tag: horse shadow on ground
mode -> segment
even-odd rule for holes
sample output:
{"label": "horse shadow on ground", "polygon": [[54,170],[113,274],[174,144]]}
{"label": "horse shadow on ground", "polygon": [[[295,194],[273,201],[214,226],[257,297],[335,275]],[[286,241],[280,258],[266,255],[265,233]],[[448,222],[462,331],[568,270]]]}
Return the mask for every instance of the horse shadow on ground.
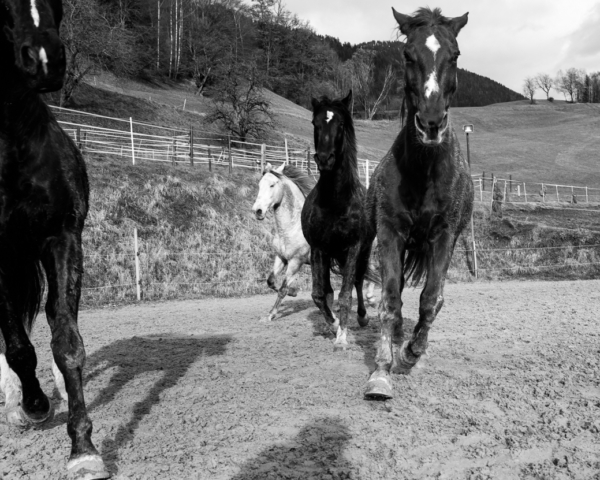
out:
{"label": "horse shadow on ground", "polygon": [[[380,339],[380,325],[378,316],[378,312],[376,308],[368,308],[369,324],[365,327],[360,327],[356,319],[356,302],[353,298],[353,308],[350,313],[348,321],[349,339],[349,348],[359,348],[364,354],[364,362],[370,371],[374,371],[377,366],[375,362],[375,358]],[[307,318],[313,324],[313,335],[329,339],[333,342],[335,339],[335,335],[331,330],[324,317],[319,310],[315,308],[309,313]],[[404,339],[409,339],[417,323],[417,321],[409,317],[403,317],[403,327]]]}
{"label": "horse shadow on ground", "polygon": [[293,300],[284,300],[275,319],[273,320],[274,322],[282,320],[301,311],[306,310],[314,306],[314,302],[312,300],[300,299]]}
{"label": "horse shadow on ground", "polygon": [[242,464],[240,472],[231,478],[231,480],[297,479],[326,478],[338,480],[351,478],[352,468],[344,457],[343,452],[352,437],[347,427],[341,419],[331,417],[317,418],[302,428],[296,437],[286,442],[268,447],[252,459]]}
{"label": "horse shadow on ground", "polygon": [[[143,417],[148,414],[153,406],[159,404],[162,392],[174,387],[198,358],[223,355],[232,337],[228,335],[208,335],[196,336],[165,333],[119,340],[96,351],[87,358],[85,370],[84,384],[88,383],[108,370],[115,370],[107,386],[103,388],[87,406],[89,413],[112,402],[120,391],[131,381],[145,373],[164,372],[145,393],[145,397],[133,405],[131,418],[119,426],[114,436],[106,436],[99,449],[110,472],[116,474],[119,449],[133,439]],[[62,412],[51,424],[66,423],[67,412]]]}

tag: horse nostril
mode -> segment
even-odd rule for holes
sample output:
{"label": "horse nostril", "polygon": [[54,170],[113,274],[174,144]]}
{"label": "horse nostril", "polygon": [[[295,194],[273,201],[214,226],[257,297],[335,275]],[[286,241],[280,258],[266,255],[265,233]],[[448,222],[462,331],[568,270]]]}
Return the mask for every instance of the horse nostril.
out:
{"label": "horse nostril", "polygon": [[263,213],[261,209],[257,209],[259,210],[256,210],[256,215],[258,216],[262,216],[262,212]]}
{"label": "horse nostril", "polygon": [[31,46],[27,45],[23,45],[21,49],[21,58],[24,68],[29,71],[34,72],[37,70],[37,64],[39,59],[37,54],[35,50]]}

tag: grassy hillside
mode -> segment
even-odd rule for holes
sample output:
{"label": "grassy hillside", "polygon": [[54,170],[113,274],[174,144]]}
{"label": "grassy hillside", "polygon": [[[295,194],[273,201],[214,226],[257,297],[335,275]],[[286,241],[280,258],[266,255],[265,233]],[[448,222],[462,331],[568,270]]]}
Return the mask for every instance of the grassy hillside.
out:
{"label": "grassy hillside", "polygon": [[[269,218],[262,223],[254,219],[250,209],[257,193],[258,173],[235,171],[231,177],[225,169],[211,173],[198,167],[145,164],[132,166],[116,159],[87,158],[91,187],[90,211],[84,233],[85,267],[83,306],[135,302],[133,240],[133,229],[138,228],[143,299],[160,300],[189,297],[218,296],[234,296],[269,292],[264,282],[272,264],[270,241],[273,225]],[[576,278],[599,275],[598,266],[546,270],[545,265],[578,265],[597,262],[598,248],[577,248],[572,246],[600,244],[600,234],[594,221],[588,224],[589,229],[564,228],[549,224],[545,206],[534,207],[510,207],[502,221],[490,221],[487,209],[480,205],[475,216],[476,241],[479,251],[480,278],[490,280],[506,278]],[[467,270],[466,252],[457,251],[449,276],[449,281],[473,281]],[[488,249],[526,247],[532,250],[483,252]],[[301,288],[310,288],[308,268],[300,283]],[[568,249],[542,248],[569,245]],[[108,285],[118,286],[114,288],[100,288]]]}
{"label": "grassy hillside", "polygon": [[[465,149],[462,125],[469,123],[475,124],[475,132],[471,137],[472,171],[479,174],[483,172],[504,176],[512,174],[514,179],[525,181],[552,182],[600,187],[600,171],[597,167],[600,161],[600,106],[596,104],[569,104],[558,101],[551,103],[543,100],[532,106],[526,100],[481,107],[451,108],[452,120]],[[76,97],[77,108],[120,117],[129,117],[165,125],[187,126],[194,124],[206,130],[216,130],[215,126],[203,122],[210,103],[207,99],[195,96],[183,85],[172,86],[143,84],[129,81],[123,82],[105,76],[96,78],[96,86],[86,86]],[[312,145],[311,112],[271,92],[266,92],[276,114],[276,130],[272,132],[272,142],[281,141],[285,137],[303,145]],[[399,130],[399,121],[371,121],[357,120],[355,123],[360,157],[378,161],[391,145]],[[181,109],[185,100],[186,110]]]}

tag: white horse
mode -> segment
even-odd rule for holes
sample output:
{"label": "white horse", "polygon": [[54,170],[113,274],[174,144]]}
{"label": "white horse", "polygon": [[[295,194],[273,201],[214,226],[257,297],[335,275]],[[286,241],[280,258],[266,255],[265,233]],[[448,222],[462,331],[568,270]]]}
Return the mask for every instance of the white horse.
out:
{"label": "white horse", "polygon": [[[268,286],[278,293],[274,306],[266,317],[261,321],[272,321],[277,314],[282,300],[287,295],[295,297],[298,291],[293,285],[304,264],[310,264],[310,248],[302,232],[301,219],[301,214],[306,196],[314,186],[316,182],[308,175],[301,170],[293,166],[283,164],[275,169],[268,162],[259,183],[259,191],[252,209],[258,220],[263,220],[268,210],[273,209],[276,227],[273,238],[272,245],[276,255],[272,270],[267,280]],[[374,305],[374,282],[369,282],[366,299],[370,305]],[[280,288],[276,288],[276,277],[282,273],[285,268],[285,277]]]}
{"label": "white horse", "polygon": [[[31,419],[24,418],[22,414],[22,410],[20,406],[22,401],[22,386],[18,376],[9,366],[5,356],[5,350],[6,348],[2,334],[0,332],[0,389],[5,397],[5,413],[9,424],[25,428],[32,423]],[[56,388],[62,400],[68,401],[68,396],[66,391],[64,379],[54,360],[52,361],[52,371]]]}

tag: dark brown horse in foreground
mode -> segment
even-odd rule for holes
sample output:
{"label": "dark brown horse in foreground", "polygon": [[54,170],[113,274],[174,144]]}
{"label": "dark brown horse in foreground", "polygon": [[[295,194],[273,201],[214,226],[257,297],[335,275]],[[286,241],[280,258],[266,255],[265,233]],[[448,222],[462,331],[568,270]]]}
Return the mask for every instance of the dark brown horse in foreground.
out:
{"label": "dark brown horse in foreground", "polygon": [[87,413],[83,394],[82,381],[85,353],[77,322],[83,267],[81,236],[88,209],[88,181],[83,160],[75,145],[59,125],[38,94],[62,88],[66,65],[64,48],[58,34],[62,13],[61,0],[0,0],[0,323],[0,328],[5,344],[5,361],[0,361],[4,376],[0,384],[5,389],[8,422],[22,426],[42,424],[51,418],[53,409],[36,376],[37,358],[29,337],[41,300],[43,286],[42,267],[48,283],[46,314],[52,333],[51,345],[59,383],[64,379],[69,410],[67,428],[72,444],[68,470],[71,476],[80,479],[108,478],[109,474],[91,440],[92,424]]}
{"label": "dark brown horse in foreground", "polygon": [[[382,278],[382,300],[380,306],[381,338],[376,357],[377,368],[368,381],[365,396],[371,399],[387,399],[392,397],[391,370],[394,365],[405,372],[410,370],[426,350],[429,331],[443,304],[443,287],[456,241],[472,215],[473,189],[469,167],[461,153],[458,140],[450,123],[449,106],[457,85],[457,61],[459,53],[456,37],[467,22],[467,14],[456,18],[445,18],[439,10],[420,9],[413,17],[393,12],[402,33],[407,36],[405,51],[405,96],[408,108],[407,123],[374,173],[368,193],[367,208],[372,227],[377,230]],[[416,285],[423,277],[425,284],[420,298],[419,319],[410,340],[403,341],[401,295],[406,281]]]}
{"label": "dark brown horse in foreground", "polygon": [[[315,148],[315,160],[320,172],[320,176],[316,186],[309,194],[304,204],[301,218],[303,234],[311,248],[311,259],[313,286],[312,298],[337,336],[333,347],[344,349],[347,345],[347,323],[352,301],[352,288],[356,287],[358,306],[358,324],[365,327],[368,323],[363,297],[363,283],[367,273],[374,231],[370,230],[364,207],[366,192],[358,176],[356,142],[353,123],[349,110],[352,96],[351,92],[345,99],[331,100],[326,97],[312,101]],[[342,275],[342,284],[338,301],[340,308],[338,320],[332,311],[333,291],[330,281],[330,269],[338,266]]]}

